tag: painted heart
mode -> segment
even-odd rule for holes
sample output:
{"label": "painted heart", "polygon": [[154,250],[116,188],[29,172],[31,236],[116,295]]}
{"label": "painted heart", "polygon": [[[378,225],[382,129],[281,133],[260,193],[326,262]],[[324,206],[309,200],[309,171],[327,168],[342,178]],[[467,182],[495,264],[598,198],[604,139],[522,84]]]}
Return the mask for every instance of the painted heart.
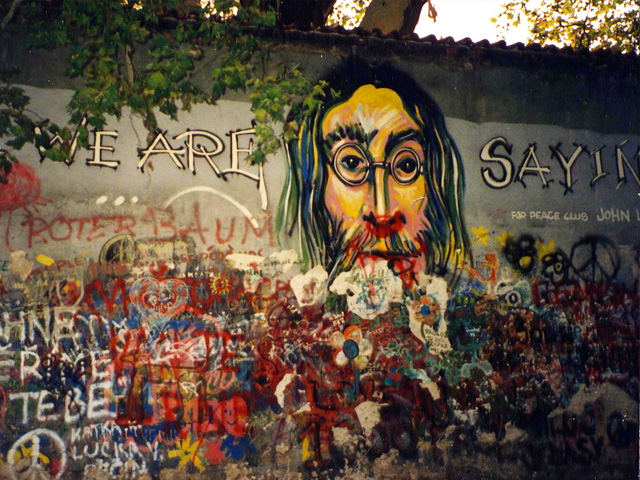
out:
{"label": "painted heart", "polygon": [[173,316],[183,312],[188,301],[188,288],[186,284],[180,280],[176,279],[168,279],[162,280],[151,278],[144,278],[137,281],[132,288],[130,299],[150,315]]}

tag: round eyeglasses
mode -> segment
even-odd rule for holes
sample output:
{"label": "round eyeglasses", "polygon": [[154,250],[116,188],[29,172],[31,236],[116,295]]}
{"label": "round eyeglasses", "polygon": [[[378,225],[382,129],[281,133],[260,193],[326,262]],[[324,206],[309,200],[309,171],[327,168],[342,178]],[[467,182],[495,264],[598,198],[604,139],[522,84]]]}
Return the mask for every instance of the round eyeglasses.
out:
{"label": "round eyeglasses", "polygon": [[382,168],[389,171],[394,180],[399,184],[406,185],[414,183],[420,175],[422,170],[422,163],[417,153],[412,148],[400,148],[393,156],[389,163],[373,163],[358,144],[344,144],[337,149],[333,157],[332,166],[335,172],[342,182],[348,185],[355,186],[361,185],[373,177],[374,168]]}

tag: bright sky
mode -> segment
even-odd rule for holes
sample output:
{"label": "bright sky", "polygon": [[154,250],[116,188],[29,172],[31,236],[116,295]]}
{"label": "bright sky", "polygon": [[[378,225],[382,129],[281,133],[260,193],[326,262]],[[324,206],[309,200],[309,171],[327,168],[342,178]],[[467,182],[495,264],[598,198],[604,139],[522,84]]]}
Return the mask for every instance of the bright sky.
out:
{"label": "bright sky", "polygon": [[[501,6],[507,0],[432,0],[438,13],[436,23],[427,17],[427,8],[423,9],[421,17],[415,31],[421,38],[433,34],[438,38],[452,36],[456,41],[469,36],[475,43],[485,39],[493,43],[502,39],[496,25],[491,23],[490,19],[497,16],[502,10]],[[508,45],[519,42],[527,43],[527,28],[512,29],[507,35],[505,39]]]}

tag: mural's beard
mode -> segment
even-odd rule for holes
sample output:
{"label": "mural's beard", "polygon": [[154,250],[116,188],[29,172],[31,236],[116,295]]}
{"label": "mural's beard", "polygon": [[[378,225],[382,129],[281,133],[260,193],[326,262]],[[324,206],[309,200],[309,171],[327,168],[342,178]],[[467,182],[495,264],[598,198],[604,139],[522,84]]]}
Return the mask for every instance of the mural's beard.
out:
{"label": "mural's beard", "polygon": [[374,261],[386,261],[390,269],[397,275],[402,275],[410,272],[417,273],[416,267],[424,265],[423,259],[427,252],[426,247],[421,237],[413,238],[403,229],[382,238],[375,235],[368,229],[362,226],[356,229],[349,231],[342,228],[342,224],[338,222],[335,229],[336,233],[333,237],[331,245],[328,250],[328,260],[330,279],[335,278],[340,272],[349,271],[358,263],[364,264]]}

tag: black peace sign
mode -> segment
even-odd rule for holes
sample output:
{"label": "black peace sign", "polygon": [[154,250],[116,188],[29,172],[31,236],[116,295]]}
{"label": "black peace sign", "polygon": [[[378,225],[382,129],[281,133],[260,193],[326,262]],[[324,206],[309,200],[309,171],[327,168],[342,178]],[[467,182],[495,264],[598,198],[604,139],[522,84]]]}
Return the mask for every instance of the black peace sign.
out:
{"label": "black peace sign", "polygon": [[573,246],[570,259],[573,269],[580,278],[585,281],[598,282],[609,282],[616,278],[620,265],[620,259],[614,244],[609,240],[600,236],[590,235],[582,239]]}

